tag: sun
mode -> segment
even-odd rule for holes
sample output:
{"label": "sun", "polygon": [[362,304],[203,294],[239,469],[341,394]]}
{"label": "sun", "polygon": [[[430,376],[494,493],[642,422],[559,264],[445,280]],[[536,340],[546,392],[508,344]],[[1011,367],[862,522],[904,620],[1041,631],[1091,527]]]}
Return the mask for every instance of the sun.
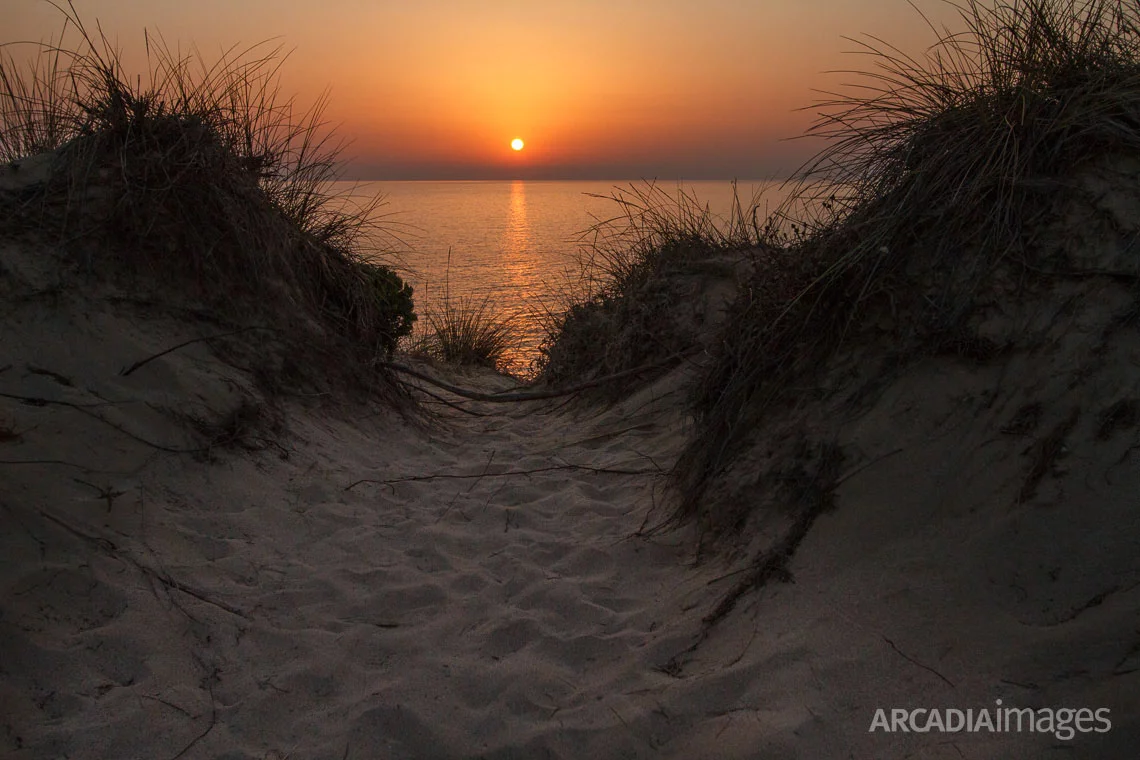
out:
{"label": "sun", "polygon": [[525,144],[523,140],[519,138],[514,138],[510,144],[511,148],[515,151],[521,151],[524,147]]}

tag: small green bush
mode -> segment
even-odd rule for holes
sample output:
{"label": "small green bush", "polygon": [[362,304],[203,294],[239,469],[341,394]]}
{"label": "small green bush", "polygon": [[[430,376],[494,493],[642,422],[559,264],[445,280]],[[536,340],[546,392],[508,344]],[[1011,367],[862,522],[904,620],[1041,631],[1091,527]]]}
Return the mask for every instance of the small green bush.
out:
{"label": "small green bush", "polygon": [[408,284],[389,266],[362,262],[361,267],[373,297],[378,305],[381,320],[390,325],[390,331],[386,334],[383,349],[388,353],[394,350],[399,340],[411,334],[417,318],[414,308],[412,285]]}

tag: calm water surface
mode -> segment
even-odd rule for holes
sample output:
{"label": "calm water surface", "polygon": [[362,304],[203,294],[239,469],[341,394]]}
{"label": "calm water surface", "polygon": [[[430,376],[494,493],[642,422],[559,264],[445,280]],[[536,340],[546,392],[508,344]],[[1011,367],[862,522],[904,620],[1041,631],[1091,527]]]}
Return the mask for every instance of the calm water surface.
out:
{"label": "calm water surface", "polygon": [[[414,288],[417,312],[422,315],[446,296],[488,301],[492,309],[510,317],[519,332],[519,345],[510,362],[515,371],[526,371],[543,337],[540,316],[545,308],[557,309],[572,283],[581,282],[582,238],[593,225],[621,214],[621,206],[607,196],[620,189],[629,190],[631,182],[538,181],[488,182],[424,182],[356,183],[353,192],[363,195],[381,194],[386,201],[378,213],[391,238],[385,241],[399,256],[398,268]],[[726,182],[657,183],[657,187],[673,198],[681,191],[707,205],[714,215],[728,217],[734,192],[730,182]],[[781,198],[777,182],[738,182],[738,191],[743,203],[761,191],[764,204],[774,210]]]}

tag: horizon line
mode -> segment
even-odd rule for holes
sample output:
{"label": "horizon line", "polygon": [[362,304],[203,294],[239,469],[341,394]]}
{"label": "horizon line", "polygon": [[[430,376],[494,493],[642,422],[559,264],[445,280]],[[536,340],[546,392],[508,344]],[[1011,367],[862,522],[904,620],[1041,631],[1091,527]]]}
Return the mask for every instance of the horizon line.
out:
{"label": "horizon line", "polygon": [[351,182],[602,182],[645,183],[736,182],[740,183],[759,182],[783,182],[790,181],[787,177],[697,177],[690,178],[682,176],[673,177],[625,176],[595,177],[567,176],[536,177],[468,176],[439,177],[431,176],[396,176],[342,177],[334,181]]}

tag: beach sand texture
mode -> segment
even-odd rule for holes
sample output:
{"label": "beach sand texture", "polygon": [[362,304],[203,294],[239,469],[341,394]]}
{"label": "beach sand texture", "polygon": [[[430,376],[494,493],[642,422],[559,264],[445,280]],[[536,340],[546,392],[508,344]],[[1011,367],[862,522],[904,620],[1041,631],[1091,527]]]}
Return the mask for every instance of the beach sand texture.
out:
{"label": "beach sand texture", "polygon": [[[831,510],[820,516],[786,565],[788,576],[742,598],[730,614],[711,628],[702,622],[747,566],[744,550],[694,564],[696,540],[690,529],[642,534],[664,515],[672,497],[663,480],[691,429],[686,387],[696,370],[688,363],[612,407],[472,403],[476,417],[441,406],[438,420],[417,424],[382,408],[332,399],[296,401],[268,411],[253,379],[196,341],[123,375],[124,367],[219,329],[177,309],[125,302],[111,286],[57,287],[70,276],[50,248],[5,242],[0,252],[0,754],[14,758],[896,758],[1125,757],[1140,744],[1140,573],[1136,404],[1140,402],[1140,340],[1131,285],[1123,275],[1085,278],[995,302],[984,325],[995,339],[1033,335],[995,362],[937,354],[885,375],[854,413],[849,391],[878,370],[879,346],[836,358],[817,400],[775,419],[719,483],[717,497],[765,501],[758,474],[778,467],[782,430],[836,441],[844,456]],[[910,734],[869,732],[876,707],[993,708],[996,698],[1021,707],[1111,707],[1112,730],[1061,741],[1048,734]],[[751,525],[752,550],[775,541],[790,518],[774,504]],[[509,387],[511,380],[469,372],[449,380],[484,391]]]}

